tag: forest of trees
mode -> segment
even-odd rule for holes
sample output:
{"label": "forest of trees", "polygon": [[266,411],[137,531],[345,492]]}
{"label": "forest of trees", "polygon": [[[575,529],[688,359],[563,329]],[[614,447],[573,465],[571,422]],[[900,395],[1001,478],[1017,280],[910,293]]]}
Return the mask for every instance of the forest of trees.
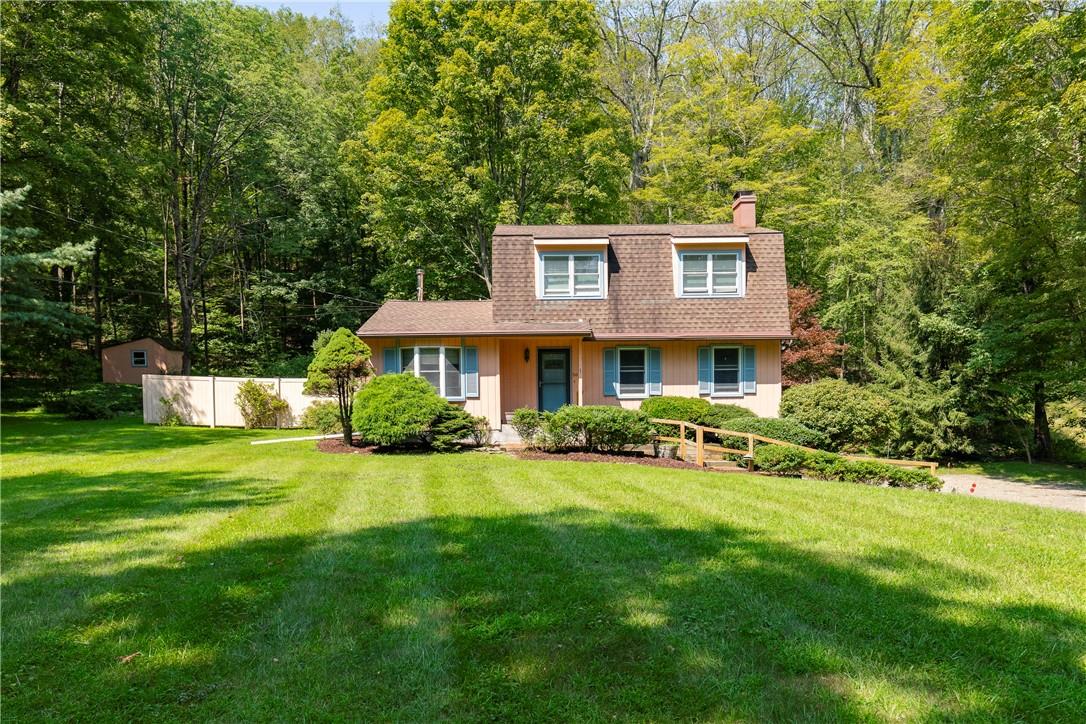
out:
{"label": "forest of trees", "polygon": [[1034,454],[1051,457],[1060,436],[1083,432],[1086,361],[1086,11],[1078,1],[963,2],[884,0],[706,3],[689,0],[502,2],[396,0],[383,33],[361,33],[335,14],[323,20],[225,3],[4,2],[2,11],[3,371],[5,378],[94,379],[101,345],[143,335],[169,336],[185,348],[185,372],[304,375],[312,339],[324,328],[356,327],[386,299],[413,297],[416,266],[426,269],[428,298],[485,298],[490,285],[490,232],[496,223],[728,222],[733,188],[757,191],[761,224],[785,232],[789,279],[825,358],[804,357],[801,375],[834,375],[877,388],[894,402],[906,455]]}

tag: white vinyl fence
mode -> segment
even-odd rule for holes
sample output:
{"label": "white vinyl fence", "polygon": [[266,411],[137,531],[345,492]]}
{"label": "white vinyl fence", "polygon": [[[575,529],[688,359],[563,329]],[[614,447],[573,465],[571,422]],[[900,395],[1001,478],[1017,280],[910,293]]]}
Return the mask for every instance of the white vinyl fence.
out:
{"label": "white vinyl fence", "polygon": [[283,424],[286,428],[299,426],[302,413],[312,402],[328,399],[303,394],[304,378],[211,377],[172,375],[142,375],[143,417],[144,423],[159,423],[163,411],[162,398],[173,397],[176,401],[175,405],[185,424],[215,427],[244,427],[244,422],[235,400],[239,387],[249,379],[268,386],[288,404],[289,411]]}

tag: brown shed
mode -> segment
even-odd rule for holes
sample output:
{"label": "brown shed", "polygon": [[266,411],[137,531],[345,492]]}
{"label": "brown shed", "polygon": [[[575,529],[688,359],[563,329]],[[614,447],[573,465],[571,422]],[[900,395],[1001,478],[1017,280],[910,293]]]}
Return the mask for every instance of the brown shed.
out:
{"label": "brown shed", "polygon": [[167,374],[180,372],[182,365],[182,353],[170,340],[154,337],[146,337],[105,347],[101,351],[102,381],[108,383],[141,384],[143,374]]}

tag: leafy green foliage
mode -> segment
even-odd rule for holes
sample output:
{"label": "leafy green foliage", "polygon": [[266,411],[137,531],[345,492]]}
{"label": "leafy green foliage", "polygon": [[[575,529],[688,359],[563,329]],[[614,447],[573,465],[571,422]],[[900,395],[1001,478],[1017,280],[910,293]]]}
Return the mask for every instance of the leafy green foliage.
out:
{"label": "leafy green foliage", "polygon": [[438,452],[449,452],[459,450],[465,441],[470,441],[475,444],[482,444],[484,436],[483,430],[489,431],[489,422],[484,418],[474,416],[452,403],[447,403],[446,408],[440,412],[431,425],[428,437],[431,447]]}
{"label": "leafy green foliage", "polygon": [[364,441],[384,446],[392,447],[423,443],[437,418],[448,411],[448,402],[440,397],[426,380],[407,373],[380,375],[368,382],[357,394],[354,401],[352,423]]}
{"label": "leafy green foliage", "polygon": [[344,442],[348,445],[352,444],[352,414],[354,394],[372,372],[372,367],[369,362],[371,351],[354,333],[345,328],[340,328],[330,335],[317,352],[308,367],[304,389],[307,394],[333,394],[337,396]]}
{"label": "leafy green foliage", "polygon": [[305,410],[300,419],[301,427],[311,429],[323,434],[342,433],[342,422],[340,418],[338,403],[333,401],[313,401]]}
{"label": "leafy green foliage", "polygon": [[790,387],[782,396],[780,411],[782,416],[791,418],[826,435],[833,449],[848,451],[861,450],[872,447],[885,448],[891,438],[893,418],[889,401],[870,389],[835,379],[827,379],[814,383]]}
{"label": "leafy green foliage", "polygon": [[798,474],[803,468],[808,459],[808,452],[790,445],[766,444],[755,447],[754,464],[756,469],[761,471],[782,474]]}
{"label": "leafy green foliage", "polygon": [[543,413],[533,408],[519,408],[513,414],[509,423],[524,443],[532,445],[537,441],[545,418]]}
{"label": "leafy green foliage", "polygon": [[645,413],[612,406],[579,406],[567,405],[552,413],[541,413],[535,410],[524,408],[515,411],[512,424],[525,443],[534,448],[557,451],[581,450],[607,452],[618,452],[632,447],[645,445],[652,441],[656,431]]}
{"label": "leafy green foliage", "polygon": [[676,396],[654,396],[643,400],[640,405],[640,410],[650,418],[671,419],[696,423],[700,422],[710,409],[710,405],[705,399]]}
{"label": "leafy green foliage", "polygon": [[[819,431],[811,428],[792,418],[760,418],[746,416],[723,421],[721,429],[737,432],[747,432],[782,441],[814,448],[828,447],[829,441],[826,435]],[[723,436],[720,443],[726,447],[745,449],[747,444],[746,438]]]}
{"label": "leafy green foliage", "polygon": [[840,455],[822,452],[813,453],[789,446],[779,445],[764,445],[756,448],[754,458],[755,467],[759,470],[779,474],[803,474],[809,477],[870,485],[937,490],[941,489],[943,482],[925,470],[901,467],[888,464],[861,460],[849,460]]}
{"label": "leafy green foliage", "polygon": [[747,408],[739,405],[720,403],[713,403],[705,410],[697,421],[700,424],[710,427],[724,428],[726,422],[740,418],[748,417],[753,418],[758,417],[755,413]]}
{"label": "leafy green foliage", "polygon": [[289,413],[289,407],[285,401],[275,393],[271,386],[249,379],[240,385],[235,396],[235,401],[247,429],[273,427],[279,427],[283,424],[285,416]]}
{"label": "leafy green foliage", "polygon": [[176,393],[172,395],[160,397],[159,401],[161,408],[159,419],[159,425],[166,427],[176,427],[184,424],[185,420],[180,409],[180,396]]}
{"label": "leafy green foliage", "polygon": [[556,3],[433,3],[426,0],[402,0],[392,5],[386,40],[380,49],[380,68],[367,89],[374,116],[364,132],[345,146],[348,159],[358,170],[359,185],[374,213],[375,230],[388,264],[381,278],[397,294],[413,293],[416,267],[427,268],[427,288],[438,298],[476,296],[489,291],[491,267],[490,237],[494,224],[610,221],[616,216],[625,163],[616,131],[599,106],[595,86],[598,36],[593,6],[585,0]]}

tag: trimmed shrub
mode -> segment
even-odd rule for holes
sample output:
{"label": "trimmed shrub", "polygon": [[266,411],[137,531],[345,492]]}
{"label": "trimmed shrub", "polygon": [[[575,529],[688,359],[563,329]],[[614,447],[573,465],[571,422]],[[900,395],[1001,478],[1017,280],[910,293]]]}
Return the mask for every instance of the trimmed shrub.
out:
{"label": "trimmed shrub", "polygon": [[527,446],[554,451],[581,450],[605,452],[616,452],[631,447],[649,444],[653,439],[655,431],[646,413],[613,406],[577,406],[567,405],[552,413],[543,413],[527,408],[517,409],[511,423]]}
{"label": "trimmed shrub", "polygon": [[409,373],[380,375],[372,379],[356,394],[352,417],[353,427],[366,442],[387,446],[424,443],[433,423],[448,407],[447,401],[440,397],[428,382]]}
{"label": "trimmed shrub", "polygon": [[757,416],[753,411],[738,405],[730,404],[716,403],[711,405],[698,421],[701,424],[710,427],[725,428],[724,422],[740,418],[757,418]]}
{"label": "trimmed shrub", "polygon": [[243,418],[245,428],[280,427],[284,417],[290,412],[287,403],[272,390],[270,385],[265,385],[250,379],[240,385],[235,396],[235,401]]}
{"label": "trimmed shrub", "polygon": [[439,452],[450,452],[458,450],[462,447],[463,441],[472,439],[475,433],[477,418],[464,410],[448,402],[446,408],[441,411],[433,421],[426,437],[432,448]]}
{"label": "trimmed shrub", "polygon": [[550,431],[548,435],[551,440],[562,438],[567,440],[566,446],[572,445],[589,451],[616,452],[631,447],[650,443],[655,432],[646,413],[612,406],[579,406],[565,405],[548,418],[544,426]]}
{"label": "trimmed shrub", "polygon": [[784,445],[768,444],[755,447],[754,464],[757,469],[778,474],[799,474],[808,458],[808,452],[801,449]]}
{"label": "trimmed shrub", "polygon": [[811,452],[783,445],[763,445],[755,449],[754,463],[756,468],[766,472],[785,475],[803,474],[816,479],[841,481],[869,485],[940,490],[943,482],[925,470],[901,467],[884,463],[860,460],[849,460],[838,454],[822,452]]}
{"label": "trimmed shrub", "polygon": [[[642,401],[639,409],[646,415],[651,418],[671,419],[688,422],[698,423],[709,410],[711,406],[705,399],[676,396],[658,396],[648,398]],[[663,426],[670,428],[674,426]]]}
{"label": "trimmed shrub", "polygon": [[529,408],[520,408],[514,411],[510,423],[513,428],[521,439],[526,445],[534,447],[539,437],[544,421],[543,413],[535,409]]}
{"label": "trimmed shrub", "polygon": [[[738,432],[747,432],[807,447],[826,447],[828,442],[825,435],[802,424],[794,419],[784,418],[760,418],[748,416],[722,421],[720,428]],[[746,438],[724,436],[721,443],[726,447],[741,448],[746,447]]]}
{"label": "trimmed shrub", "polygon": [[872,390],[837,379],[826,379],[813,383],[791,387],[783,394],[780,409],[781,416],[790,417],[812,429],[825,433],[834,449],[846,451],[856,451],[871,448],[883,449],[893,434],[893,416],[890,402]]}
{"label": "trimmed shrub", "polygon": [[301,416],[300,423],[303,428],[312,429],[322,434],[332,434],[342,432],[342,425],[338,403],[334,401],[317,401],[310,404]]}

